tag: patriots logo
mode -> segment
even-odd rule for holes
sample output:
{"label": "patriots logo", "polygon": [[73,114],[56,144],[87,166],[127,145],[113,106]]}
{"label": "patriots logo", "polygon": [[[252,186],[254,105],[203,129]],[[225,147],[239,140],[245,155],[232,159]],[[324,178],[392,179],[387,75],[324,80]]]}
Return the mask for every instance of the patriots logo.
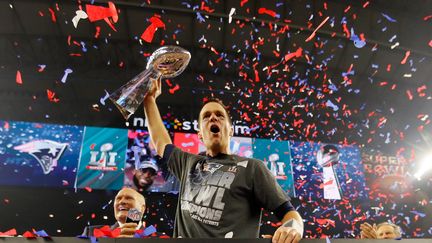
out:
{"label": "patriots logo", "polygon": [[48,140],[36,140],[17,146],[15,146],[14,149],[20,152],[24,153],[28,153],[36,159],[42,167],[44,174],[49,174],[53,169],[53,167],[57,166],[57,162],[62,155],[64,151],[68,145],[67,143],[59,143],[54,141]]}
{"label": "patriots logo", "polygon": [[189,176],[192,183],[197,185],[200,184],[224,165],[217,163],[210,162],[212,163],[203,162],[205,163],[198,163],[195,168],[196,169],[192,171]]}
{"label": "patriots logo", "polygon": [[205,163],[203,167],[203,172],[210,172],[212,174],[217,170],[223,166],[223,165],[218,163],[214,163],[210,162],[212,163]]}

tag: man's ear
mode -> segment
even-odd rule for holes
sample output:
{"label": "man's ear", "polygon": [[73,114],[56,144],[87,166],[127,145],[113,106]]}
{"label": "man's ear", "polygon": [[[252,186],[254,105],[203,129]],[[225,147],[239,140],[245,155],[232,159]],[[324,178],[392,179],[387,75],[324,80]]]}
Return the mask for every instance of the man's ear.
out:
{"label": "man's ear", "polygon": [[203,139],[201,131],[198,131],[197,136],[198,134],[198,138],[202,141],[203,141]]}
{"label": "man's ear", "polygon": [[232,137],[234,136],[234,128],[235,127],[231,126],[229,135]]}

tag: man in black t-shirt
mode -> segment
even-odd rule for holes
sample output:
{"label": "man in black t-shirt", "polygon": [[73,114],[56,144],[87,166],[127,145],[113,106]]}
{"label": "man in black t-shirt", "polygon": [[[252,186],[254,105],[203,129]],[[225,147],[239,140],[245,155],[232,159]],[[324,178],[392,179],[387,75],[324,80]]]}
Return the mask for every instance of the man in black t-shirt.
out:
{"label": "man in black t-shirt", "polygon": [[230,139],[233,135],[233,129],[228,112],[224,105],[218,100],[211,100],[204,104],[199,114],[199,129],[198,135],[206,147],[206,155],[197,155],[184,152],[174,146],[160,116],[156,103],[156,99],[161,92],[161,83],[159,79],[153,85],[144,102],[145,114],[147,119],[151,139],[155,145],[157,153],[165,159],[171,172],[179,179],[181,184],[175,222],[174,237],[199,238],[245,238],[258,237],[262,207],[271,211],[283,222],[272,237],[274,242],[297,243],[303,235],[303,222],[301,217],[291,204],[289,197],[285,194],[263,162],[255,159],[245,158],[230,154],[229,147]]}

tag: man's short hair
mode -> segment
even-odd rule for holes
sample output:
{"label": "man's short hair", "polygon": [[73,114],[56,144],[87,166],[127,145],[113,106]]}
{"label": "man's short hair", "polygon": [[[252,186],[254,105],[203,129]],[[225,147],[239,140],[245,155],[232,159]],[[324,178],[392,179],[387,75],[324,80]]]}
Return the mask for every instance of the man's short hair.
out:
{"label": "man's short hair", "polygon": [[[206,104],[211,103],[217,103],[223,107],[227,115],[228,120],[231,125],[232,121],[228,108],[220,99],[216,98],[208,98],[206,99],[205,99],[201,107],[200,112],[200,114],[202,109]],[[201,121],[201,117],[199,117],[198,119],[198,123],[200,126]]]}
{"label": "man's short hair", "polygon": [[392,227],[397,237],[401,237],[401,228],[397,225],[392,223],[386,222],[384,222],[377,225],[377,231],[380,227],[388,225]]}

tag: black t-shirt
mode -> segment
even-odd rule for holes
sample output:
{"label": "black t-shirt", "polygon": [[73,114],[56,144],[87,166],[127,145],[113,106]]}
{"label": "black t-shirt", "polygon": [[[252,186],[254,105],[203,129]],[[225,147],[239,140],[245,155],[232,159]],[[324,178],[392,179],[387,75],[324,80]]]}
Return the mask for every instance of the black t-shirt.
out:
{"label": "black t-shirt", "polygon": [[[179,201],[177,207],[174,237],[197,238],[255,238],[259,236],[259,224],[261,217],[261,209],[273,210],[285,203],[290,199],[278,184],[273,176],[262,161],[256,159],[246,158],[235,155],[220,154],[215,157],[209,157],[187,153],[170,144],[166,146],[164,156],[168,163],[168,168],[180,181]],[[290,210],[295,210],[290,203]]]}

